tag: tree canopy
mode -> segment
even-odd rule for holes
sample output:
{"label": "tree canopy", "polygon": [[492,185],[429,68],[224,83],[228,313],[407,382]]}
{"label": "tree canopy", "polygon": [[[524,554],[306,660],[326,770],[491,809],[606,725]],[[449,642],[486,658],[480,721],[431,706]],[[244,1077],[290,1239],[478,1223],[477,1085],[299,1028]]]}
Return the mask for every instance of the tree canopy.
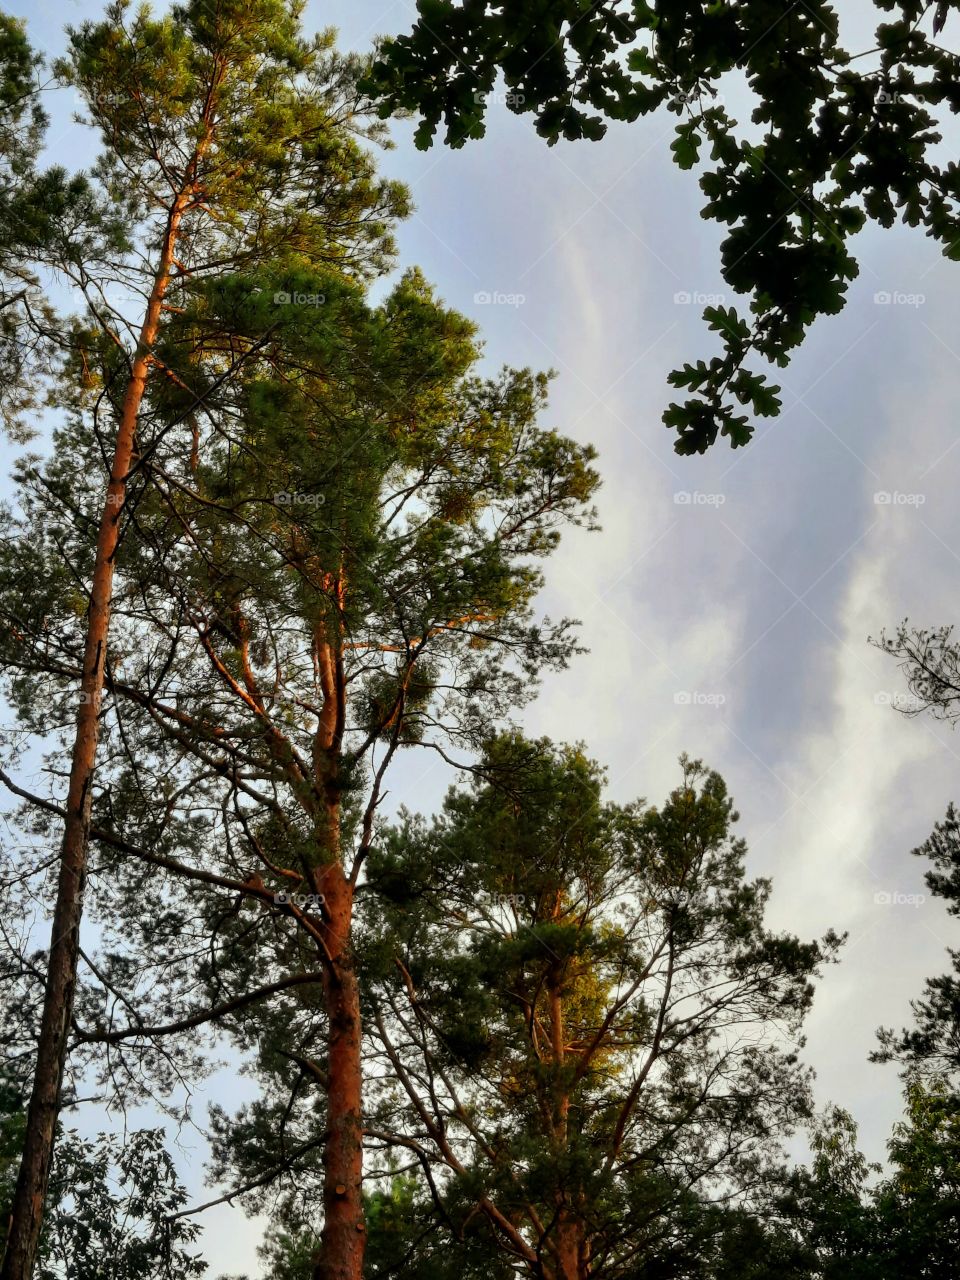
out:
{"label": "tree canopy", "polygon": [[[388,40],[364,85],[385,116],[402,109],[419,114],[417,145],[429,147],[442,121],[447,144],[456,147],[483,135],[488,101],[501,74],[510,111],[533,115],[537,131],[548,141],[601,139],[609,122],[630,122],[661,109],[678,115],[671,151],[681,169],[701,169],[702,215],[723,225],[722,276],[747,307],[707,306],[703,317],[722,343],[722,354],[678,368],[669,381],[690,395],[663,413],[680,454],[702,453],[722,436],[735,448],[750,441],[756,418],[779,412],[778,388],[750,364],[755,356],[783,368],[815,319],[840,312],[858,268],[850,241],[870,221],[889,228],[898,220],[923,229],[951,260],[960,260],[960,167],[939,152],[944,122],[960,110],[960,58],[937,39],[954,4],[934,6],[921,0],[875,0],[877,24],[874,46],[853,52],[841,42],[839,9],[823,0],[787,5],[778,0],[744,3],[669,3],[500,0],[464,3],[418,0],[418,19],[411,33]],[[751,107],[749,122],[735,120],[725,103],[729,83],[742,84]]]}
{"label": "tree canopy", "polygon": [[[708,308],[724,354],[672,376],[693,398],[667,411],[681,454],[750,439],[750,416],[777,412],[777,392],[748,363],[755,354],[783,366],[816,316],[838,312],[857,269],[849,241],[867,222],[920,224],[955,259],[958,168],[938,152],[940,122],[957,109],[959,59],[936,43],[953,7],[881,0],[876,49],[848,52],[830,5],[421,2],[419,24],[368,60],[338,53],[332,33],[306,34],[299,0],[188,0],[160,14],[121,0],[69,32],[52,80],[75,91],[101,147],[88,174],[42,168],[44,69],[21,23],[0,14],[0,415],[15,441],[44,426],[43,451],[17,453],[10,501],[0,509],[0,782],[12,798],[0,872],[0,1280],[166,1280],[205,1274],[198,1214],[225,1201],[271,1214],[259,1257],[271,1280],[594,1280],[952,1280],[960,1242],[960,957],[913,1002],[913,1027],[881,1030],[874,1060],[901,1066],[905,1101],[885,1170],[865,1159],[853,1116],[835,1105],[817,1114],[803,1039],[817,984],[842,950],[837,932],[807,940],[770,925],[772,881],[754,875],[724,778],[687,755],[664,803],[611,800],[605,770],[581,745],[525,736],[519,722],[547,673],[560,673],[581,650],[576,620],[543,616],[546,567],[569,529],[597,530],[597,451],[548,421],[550,374],[486,364],[480,331],[396,251],[410,195],[374,163],[391,112],[417,110],[424,146],[442,123],[452,146],[478,137],[499,75],[548,141],[586,139],[664,107],[679,117],[672,152],[682,169],[702,165],[703,214],[727,225],[722,271],[750,309]],[[220,1196],[192,1205],[163,1127],[127,1128],[131,1108],[192,1124],[191,1093],[224,1052],[249,1075],[254,1097],[200,1120]],[[875,643],[904,668],[915,712],[960,719],[960,652],[951,630],[903,626]],[[930,892],[960,913],[960,825],[953,805],[922,847]],[[433,816],[386,804],[403,760],[438,763],[456,780]],[[73,1128],[74,1113],[91,1102],[124,1116],[123,1135]],[[720,96],[737,76],[756,104],[741,128]]]}

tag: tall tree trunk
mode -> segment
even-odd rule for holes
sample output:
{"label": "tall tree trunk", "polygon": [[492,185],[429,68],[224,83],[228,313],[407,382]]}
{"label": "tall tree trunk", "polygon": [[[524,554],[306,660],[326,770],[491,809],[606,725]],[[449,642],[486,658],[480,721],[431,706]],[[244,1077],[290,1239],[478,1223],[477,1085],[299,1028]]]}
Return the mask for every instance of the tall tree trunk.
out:
{"label": "tall tree trunk", "polygon": [[[557,1189],[556,1235],[553,1250],[556,1260],[554,1271],[556,1280],[580,1280],[580,1243],[582,1235],[582,1224],[571,1210],[568,1191]],[[554,1066],[562,1072],[566,1058],[560,971],[559,965],[552,969],[547,978],[548,1000],[550,1012],[551,1044]],[[569,1097],[565,1083],[560,1082],[559,1092],[553,1099],[554,1140],[559,1151],[565,1151],[568,1141]]]}
{"label": "tall tree trunk", "polygon": [[587,1274],[581,1267],[581,1257],[582,1223],[577,1220],[565,1205],[559,1209],[556,1231],[556,1259],[555,1272],[556,1280],[580,1280]]}
{"label": "tall tree trunk", "polygon": [[361,1027],[359,990],[350,941],[353,888],[338,862],[326,868],[321,880],[329,929],[330,963],[327,967],[324,988],[328,1018],[328,1080],[327,1133],[323,1157],[323,1195],[324,1219],[320,1260],[314,1272],[314,1280],[361,1280],[365,1246],[361,1191],[362,1166],[361,1055]]}
{"label": "tall tree trunk", "polygon": [[149,372],[150,353],[157,336],[163,301],[169,284],[178,231],[189,196],[185,190],[175,200],[168,215],[160,256],[120,414],[110,478],[99,527],[88,612],[78,710],[67,797],[57,894],[52,929],[39,1041],[24,1144],[0,1280],[30,1280],[35,1264],[50,1172],[76,982],[92,796],[106,656],[115,558],[119,539],[120,519],[134,447],[137,421]]}
{"label": "tall tree trunk", "polygon": [[354,885],[342,868],[340,754],[346,718],[347,692],[342,659],[342,617],[345,587],[342,567],[325,580],[335,615],[317,625],[315,656],[322,698],[315,743],[315,781],[325,808],[322,865],[318,871],[316,888],[323,894],[327,952],[323,988],[328,1023],[327,1042],[327,1127],[323,1153],[323,1201],[324,1219],[319,1260],[314,1270],[314,1280],[361,1280],[365,1249],[361,1191],[362,1167],[362,1082],[360,1001],[351,940]]}
{"label": "tall tree trunk", "polygon": [[[566,1063],[566,1044],[562,988],[563,966],[558,962],[550,966],[546,981],[550,1023],[551,1047],[553,1063],[559,1074],[558,1088],[553,1098],[553,1138],[559,1151],[565,1151],[569,1140],[568,1130],[570,1101],[567,1082],[562,1074]],[[556,1238],[553,1249],[555,1260],[554,1272],[556,1280],[580,1280],[586,1275],[584,1255],[585,1225],[581,1216],[571,1207],[569,1190],[558,1188],[557,1199]],[[561,921],[562,897],[558,892],[551,915],[555,923]]]}

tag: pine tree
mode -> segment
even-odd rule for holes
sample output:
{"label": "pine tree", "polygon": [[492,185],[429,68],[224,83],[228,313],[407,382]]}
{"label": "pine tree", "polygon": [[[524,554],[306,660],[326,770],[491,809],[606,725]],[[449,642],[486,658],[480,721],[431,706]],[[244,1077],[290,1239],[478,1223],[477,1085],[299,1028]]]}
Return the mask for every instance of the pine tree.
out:
{"label": "pine tree", "polygon": [[42,143],[46,122],[39,100],[38,72],[40,60],[30,47],[22,23],[0,12],[0,389],[0,419],[9,434],[22,428],[22,415],[32,402],[29,386],[30,355],[33,347],[26,334],[32,290],[35,278],[26,259],[27,242],[33,239],[28,228],[33,204],[34,159]]}
{"label": "pine tree", "polygon": [[[160,19],[123,1],[109,7],[105,20],[71,31],[69,53],[57,69],[62,80],[78,89],[103,140],[103,153],[91,176],[104,200],[123,210],[126,236],[71,238],[51,260],[81,297],[86,311],[71,333],[71,353],[56,398],[79,432],[88,433],[98,448],[80,450],[96,477],[103,473],[97,450],[110,460],[98,511],[85,514],[78,590],[85,600],[79,687],[38,1059],[2,1280],[29,1280],[39,1236],[76,982],[77,956],[114,577],[131,474],[139,473],[155,442],[156,419],[144,412],[148,384],[174,376],[159,354],[168,320],[212,277],[288,252],[299,252],[307,262],[332,262],[351,277],[379,269],[391,246],[384,220],[405,206],[402,191],[375,179],[369,159],[353,135],[352,67],[330,55],[325,37],[308,43],[298,32],[298,6],[283,0],[189,4]],[[204,393],[186,384],[181,414],[194,417],[203,407]],[[118,297],[143,299],[142,311],[118,301]],[[218,369],[220,381],[233,375],[228,360]]]}
{"label": "pine tree", "polygon": [[61,166],[39,171],[36,163],[45,141],[47,118],[43,105],[42,58],[32,50],[22,22],[0,12],[0,425],[7,436],[21,443],[35,434],[34,420],[67,342],[62,321],[56,315],[47,297],[45,267],[107,245],[116,246],[121,223],[98,199],[90,183],[81,175],[70,176]]}
{"label": "pine tree", "polygon": [[[152,383],[149,404],[160,427],[131,490],[129,521],[116,563],[113,637],[102,716],[107,754],[92,823],[100,854],[94,895],[111,939],[97,967],[110,992],[135,981],[130,949],[149,958],[152,985],[130,1027],[110,1028],[93,992],[80,1001],[81,1043],[127,1054],[133,1072],[150,1070],[148,1044],[215,1023],[260,1052],[264,1071],[293,1073],[295,1110],[312,1100],[324,1123],[304,1140],[322,1159],[323,1239],[316,1275],[323,1280],[354,1280],[362,1270],[362,1030],[353,931],[354,902],[391,763],[402,748],[419,746],[442,755],[476,749],[494,722],[530,697],[542,666],[563,666],[576,647],[567,623],[536,625],[531,608],[542,581],[537,561],[553,551],[564,525],[591,521],[592,452],[536,424],[548,390],[546,377],[508,370],[491,380],[475,373],[479,352],[470,322],[441,306],[417,271],[406,274],[380,305],[371,305],[360,282],[292,255],[262,268],[212,280],[170,323],[159,355],[175,377]],[[61,437],[42,484],[24,492],[25,521],[10,532],[0,585],[3,616],[17,617],[20,639],[10,656],[23,723],[37,728],[77,670],[79,635],[68,586],[87,517],[68,500],[79,442],[75,432]],[[288,1140],[298,1123],[281,1109],[260,1111],[256,1139],[235,1127],[241,1178],[246,1155],[287,1175],[296,1167]],[[185,422],[183,384],[205,388],[203,422]],[[239,368],[227,382],[216,376],[226,359]],[[42,576],[50,592],[24,592]]]}
{"label": "pine tree", "polygon": [[717,1254],[718,1238],[733,1231],[721,1212],[708,1211],[712,1195],[749,1205],[757,1185],[778,1173],[780,1141],[809,1114],[808,1073],[797,1063],[797,1036],[812,996],[811,978],[836,950],[833,934],[816,944],[769,932],[762,921],[770,883],[744,878],[744,844],[730,833],[736,814],[719,776],[684,760],[682,782],[661,809],[613,805],[602,800],[602,773],[581,751],[507,735],[490,744],[475,786],[450,793],[441,816],[430,824],[412,818],[379,844],[370,866],[370,915],[380,934],[370,941],[370,999],[385,1066],[377,1127],[386,1145],[430,1159],[435,1215],[456,1231],[478,1216],[487,1220],[489,1237],[524,1274],[578,1280],[591,1276],[679,1275]]}

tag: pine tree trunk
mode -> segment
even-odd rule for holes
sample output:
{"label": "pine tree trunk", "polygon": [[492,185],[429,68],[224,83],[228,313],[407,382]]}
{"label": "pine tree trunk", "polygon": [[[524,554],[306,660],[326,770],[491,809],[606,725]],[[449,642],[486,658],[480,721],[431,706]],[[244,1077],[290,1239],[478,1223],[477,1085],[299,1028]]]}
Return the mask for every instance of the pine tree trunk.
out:
{"label": "pine tree trunk", "polygon": [[582,1223],[578,1222],[565,1206],[560,1211],[557,1226],[556,1255],[556,1265],[555,1270],[556,1280],[582,1280],[581,1259]]}
{"label": "pine tree trunk", "polygon": [[328,1022],[327,1045],[327,1126],[323,1154],[323,1199],[324,1221],[319,1259],[313,1273],[315,1280],[361,1280],[365,1248],[361,1190],[362,1166],[362,1105],[361,1024],[359,990],[351,944],[353,885],[343,870],[340,827],[342,794],[339,786],[340,752],[346,716],[347,695],[343,669],[341,618],[345,591],[342,567],[326,583],[337,611],[335,620],[325,620],[317,626],[315,656],[323,700],[315,745],[316,785],[323,794],[326,813],[321,866],[317,884],[323,896],[327,954],[324,967],[324,998]]}
{"label": "pine tree trunk", "polygon": [[328,1020],[328,1079],[327,1134],[323,1158],[324,1181],[323,1190],[324,1221],[320,1260],[314,1272],[314,1280],[362,1280],[365,1240],[361,1193],[362,1161],[361,1060],[361,1026],[359,990],[350,943],[353,889],[339,864],[328,867],[322,879],[329,928],[331,961],[324,984]]}
{"label": "pine tree trunk", "polygon": [[[586,1274],[583,1243],[585,1236],[585,1225],[582,1219],[570,1206],[567,1192],[558,1190],[554,1280],[581,1280]],[[550,967],[546,980],[550,1025],[552,1059],[556,1068],[563,1070],[566,1058],[561,964]],[[562,1083],[558,1094],[553,1099],[553,1137],[559,1150],[565,1150],[569,1140],[568,1129],[570,1100],[566,1085]],[[552,917],[554,921],[560,921],[562,900],[558,893],[554,906]]]}
{"label": "pine tree trunk", "polygon": [[188,197],[183,192],[170,208],[158,265],[120,414],[110,478],[99,527],[87,621],[78,713],[66,804],[66,814],[37,1057],[22,1154],[0,1280],[30,1280],[35,1266],[50,1172],[76,982],[92,797],[106,656],[115,558],[119,537],[120,519],[134,447],[137,421],[149,372],[149,356],[158,332],[163,300],[169,285],[177,235]]}

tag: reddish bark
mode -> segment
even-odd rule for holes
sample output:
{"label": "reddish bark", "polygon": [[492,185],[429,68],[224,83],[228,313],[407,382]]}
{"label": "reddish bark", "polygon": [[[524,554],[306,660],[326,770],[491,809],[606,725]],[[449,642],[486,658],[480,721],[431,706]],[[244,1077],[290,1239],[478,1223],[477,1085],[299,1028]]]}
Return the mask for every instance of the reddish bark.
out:
{"label": "reddish bark", "polygon": [[[551,1051],[553,1062],[558,1071],[559,1085],[553,1101],[553,1137],[558,1149],[564,1149],[568,1141],[568,1126],[570,1102],[569,1087],[562,1075],[567,1056],[563,1002],[563,966],[559,962],[549,970],[546,983],[550,1022]],[[556,1230],[552,1250],[555,1259],[554,1272],[555,1280],[584,1280],[588,1275],[586,1264],[586,1223],[570,1204],[567,1192],[558,1189]],[[554,903],[552,916],[554,921],[560,921],[562,916],[562,899],[559,893]]]}
{"label": "reddish bark", "polygon": [[121,514],[134,452],[137,421],[149,373],[151,349],[157,338],[163,301],[169,285],[177,236],[189,196],[185,190],[174,202],[169,213],[160,256],[120,414],[109,483],[100,520],[88,612],[78,712],[68,788],[58,884],[33,1087],[28,1107],[26,1132],[0,1280],[29,1280],[34,1270],[50,1172],[76,982],[83,894],[86,873],[92,794],[99,730],[99,713],[104,681],[115,557],[119,539]]}
{"label": "reddish bark", "polygon": [[361,1194],[362,1163],[361,1060],[361,1027],[359,991],[350,944],[353,888],[338,862],[328,867],[321,880],[329,929],[329,960],[324,986],[328,1018],[328,1080],[327,1135],[323,1157],[324,1180],[323,1193],[324,1216],[321,1259],[315,1270],[315,1280],[358,1280],[362,1277],[365,1241]]}
{"label": "reddish bark", "polygon": [[555,1272],[556,1280],[582,1280],[588,1273],[581,1268],[583,1225],[565,1206],[561,1208],[557,1224],[555,1254],[556,1259]]}
{"label": "reddish bark", "polygon": [[327,1131],[323,1154],[323,1225],[319,1260],[314,1271],[314,1280],[361,1280],[365,1249],[365,1234],[362,1210],[362,1081],[360,1000],[351,942],[354,885],[342,866],[340,820],[341,800],[339,770],[347,700],[341,623],[345,586],[342,572],[324,575],[335,619],[318,625],[315,643],[316,668],[323,698],[314,747],[315,782],[324,802],[326,828],[322,834],[322,862],[317,874],[317,889],[322,895],[326,945],[324,994],[327,1016]]}

